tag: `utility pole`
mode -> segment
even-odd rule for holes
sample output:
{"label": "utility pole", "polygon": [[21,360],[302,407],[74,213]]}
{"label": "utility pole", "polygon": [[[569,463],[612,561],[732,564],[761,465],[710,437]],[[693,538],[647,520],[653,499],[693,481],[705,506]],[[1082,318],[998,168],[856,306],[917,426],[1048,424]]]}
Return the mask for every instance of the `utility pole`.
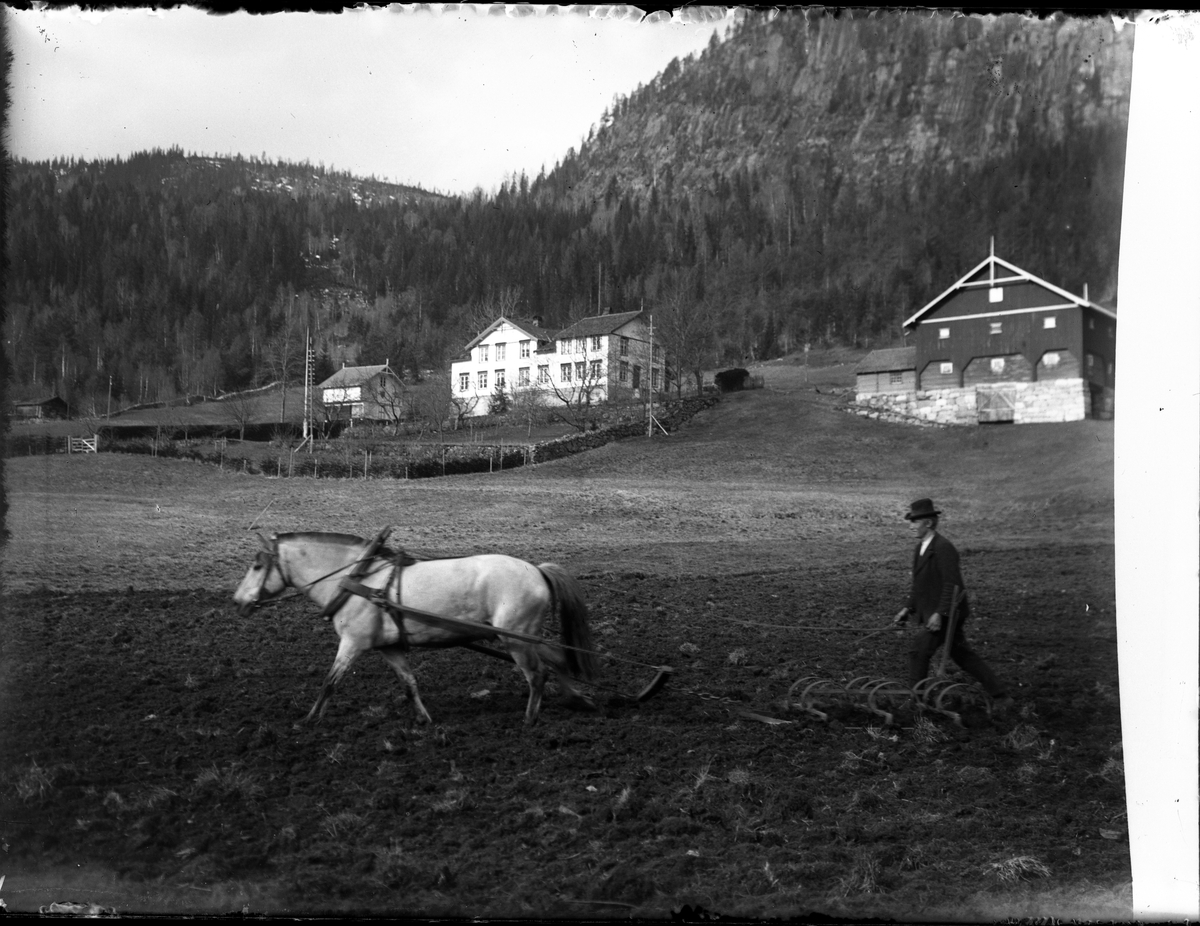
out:
{"label": "utility pole", "polygon": [[663,431],[664,435],[668,434],[654,416],[654,383],[655,379],[654,336],[653,315],[649,319],[649,364],[647,389],[648,395],[647,437],[653,437],[653,430],[656,425]]}
{"label": "utility pole", "polygon": [[302,447],[307,442],[309,454],[312,452],[312,411],[314,395],[313,381],[315,365],[315,353],[311,340],[311,330],[306,328],[305,368],[304,379],[304,400],[302,434]]}
{"label": "utility pole", "polygon": [[111,406],[112,384],[113,377],[110,373],[108,388],[108,401],[106,418],[111,418]]}

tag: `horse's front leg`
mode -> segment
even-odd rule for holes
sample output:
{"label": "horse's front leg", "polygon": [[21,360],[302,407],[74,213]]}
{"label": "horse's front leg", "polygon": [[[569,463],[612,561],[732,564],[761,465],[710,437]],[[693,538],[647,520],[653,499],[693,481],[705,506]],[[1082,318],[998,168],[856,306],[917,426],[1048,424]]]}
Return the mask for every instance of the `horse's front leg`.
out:
{"label": "horse's front leg", "polygon": [[317,700],[304,720],[311,721],[315,715],[319,721],[324,715],[328,702],[334,690],[357,657],[368,648],[352,634],[345,633],[340,638],[339,647],[332,666],[323,683]]}
{"label": "horse's front leg", "polygon": [[378,647],[378,650],[387,661],[405,686],[410,699],[413,705],[417,723],[429,723],[433,720],[421,701],[415,676],[408,664],[402,647],[398,645]]}

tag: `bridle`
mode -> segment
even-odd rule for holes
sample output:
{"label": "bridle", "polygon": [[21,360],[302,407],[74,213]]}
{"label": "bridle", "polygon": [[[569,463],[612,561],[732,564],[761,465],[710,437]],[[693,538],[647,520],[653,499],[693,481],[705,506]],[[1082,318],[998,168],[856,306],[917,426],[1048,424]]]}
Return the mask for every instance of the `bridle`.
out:
{"label": "bridle", "polygon": [[[263,575],[258,591],[253,601],[249,603],[248,612],[254,610],[261,604],[279,597],[292,584],[283,567],[279,552],[277,538],[273,537],[269,541],[260,536],[262,548],[255,557],[265,559]],[[279,591],[271,594],[265,594],[266,586],[269,581],[272,569],[277,570],[284,585]]]}
{"label": "bridle", "polygon": [[[280,599],[288,587],[295,588],[295,596],[301,596],[310,588],[320,582],[346,569],[354,567],[355,563],[339,567],[301,586],[295,585],[290,576],[285,572],[279,552],[278,539],[275,535],[269,540],[259,534],[261,549],[256,556],[265,559],[263,575],[256,597],[245,606],[245,615],[250,613],[264,603]],[[279,591],[268,594],[264,594],[272,569],[277,570],[283,583]],[[360,562],[378,559],[378,557],[370,557]]]}

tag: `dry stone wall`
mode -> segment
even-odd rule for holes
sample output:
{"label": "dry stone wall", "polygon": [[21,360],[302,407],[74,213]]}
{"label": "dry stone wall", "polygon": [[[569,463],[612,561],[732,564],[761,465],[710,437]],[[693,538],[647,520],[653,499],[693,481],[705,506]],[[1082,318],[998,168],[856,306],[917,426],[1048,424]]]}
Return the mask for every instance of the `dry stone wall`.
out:
{"label": "dry stone wall", "polygon": [[[859,393],[849,410],[864,417],[921,425],[978,425],[978,399],[976,386],[926,390],[897,394],[875,394]],[[1013,399],[1014,408],[1013,423],[1052,423],[1080,420],[1088,416],[1090,409],[1090,397],[1083,379],[1059,379],[1035,382],[1013,382],[994,385],[992,389],[1001,390]]]}

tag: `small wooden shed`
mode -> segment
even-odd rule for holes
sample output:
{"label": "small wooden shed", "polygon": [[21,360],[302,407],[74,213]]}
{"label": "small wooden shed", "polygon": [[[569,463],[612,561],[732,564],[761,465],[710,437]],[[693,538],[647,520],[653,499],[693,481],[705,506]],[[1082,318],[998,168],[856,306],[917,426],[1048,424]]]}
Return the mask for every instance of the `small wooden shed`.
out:
{"label": "small wooden shed", "polygon": [[69,415],[69,409],[65,401],[56,395],[17,401],[13,403],[14,416],[19,419],[66,419]]}
{"label": "small wooden shed", "polygon": [[856,392],[861,395],[911,392],[916,390],[916,347],[901,347],[874,350],[856,365]]}

